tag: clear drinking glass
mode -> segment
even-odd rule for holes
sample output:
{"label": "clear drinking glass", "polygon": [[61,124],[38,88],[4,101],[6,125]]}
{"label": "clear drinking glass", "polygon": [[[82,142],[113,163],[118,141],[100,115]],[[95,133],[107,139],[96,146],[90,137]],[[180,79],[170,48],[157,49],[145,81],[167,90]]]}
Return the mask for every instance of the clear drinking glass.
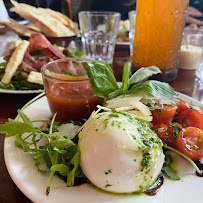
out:
{"label": "clear drinking glass", "polygon": [[136,12],[133,10],[129,12],[128,15],[130,26],[129,32],[130,46],[130,54],[132,57],[133,53],[133,48],[134,34],[135,24]]}
{"label": "clear drinking glass", "polygon": [[79,19],[80,29],[82,36],[83,47],[86,55],[86,57],[97,60],[103,60],[110,64],[112,64],[115,47],[116,39],[118,34],[118,30],[120,18],[120,13],[114,12],[96,12],[86,11],[82,11],[80,12],[79,13]]}
{"label": "clear drinking glass", "polygon": [[156,80],[157,79],[168,82],[173,80],[176,78],[178,70],[177,67],[177,63],[178,55],[181,43],[183,31],[185,25],[185,21],[189,0],[136,0],[136,17],[134,37],[133,47],[132,66],[132,70],[133,72],[140,68],[149,66],[154,65],[161,69],[162,73],[156,76]]}
{"label": "clear drinking glass", "polygon": [[104,100],[99,97],[95,95],[91,88],[86,72],[81,62],[85,61],[86,62],[90,62],[90,60],[73,58],[67,58],[63,59],[56,60],[47,64],[42,67],[42,73],[45,93],[47,98],[50,109],[53,114],[57,113],[56,117],[56,121],[62,122],[66,122],[70,120],[81,121],[88,118],[92,112],[92,111],[96,109],[97,104],[102,104],[100,103]]}
{"label": "clear drinking glass", "polygon": [[179,58],[178,63],[178,68],[188,70],[196,70],[202,63],[202,59],[201,61],[203,50],[203,34],[197,34],[189,33],[185,32],[183,36],[182,44],[180,50]]}

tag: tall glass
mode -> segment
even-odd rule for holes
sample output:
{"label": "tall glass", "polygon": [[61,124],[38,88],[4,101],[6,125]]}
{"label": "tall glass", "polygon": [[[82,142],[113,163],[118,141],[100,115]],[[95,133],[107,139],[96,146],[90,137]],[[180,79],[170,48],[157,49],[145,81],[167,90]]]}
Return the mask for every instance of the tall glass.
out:
{"label": "tall glass", "polygon": [[118,30],[120,18],[120,13],[114,12],[106,12],[82,11],[80,12],[79,13],[79,18],[80,30],[81,32],[83,45],[86,56],[87,57],[96,60],[100,59],[105,61],[110,64],[112,64],[115,47],[116,39],[118,34]]}
{"label": "tall glass", "polygon": [[189,0],[136,0],[136,20],[135,27],[133,48],[132,67],[133,71],[140,68],[149,66],[154,65],[160,68],[163,74],[157,79],[164,81],[170,81],[175,79],[177,75],[177,59],[181,43],[182,35],[185,24],[185,21]]}

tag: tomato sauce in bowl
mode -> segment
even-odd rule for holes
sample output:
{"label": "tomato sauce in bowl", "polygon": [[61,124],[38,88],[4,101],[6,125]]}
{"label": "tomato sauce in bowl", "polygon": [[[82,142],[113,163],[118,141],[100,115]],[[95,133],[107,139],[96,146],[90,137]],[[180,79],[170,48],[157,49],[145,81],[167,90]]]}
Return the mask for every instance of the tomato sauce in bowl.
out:
{"label": "tomato sauce in bowl", "polygon": [[99,97],[94,94],[92,90],[88,81],[84,81],[86,82],[69,84],[63,83],[57,83],[53,85],[51,89],[46,92],[46,94],[50,108],[53,114],[57,112],[56,120],[60,122],[65,122],[71,120],[82,121],[82,119],[88,118],[92,112],[92,111],[96,109],[97,104],[100,104],[103,100]]}
{"label": "tomato sauce in bowl", "polygon": [[56,121],[62,122],[66,122],[70,120],[81,121],[88,118],[91,114],[93,110],[95,110],[97,105],[102,103],[103,99],[95,95],[91,88],[90,84],[83,67],[78,59],[76,63],[74,63],[74,59],[61,59],[63,60],[58,60],[46,65],[42,70],[44,85],[45,92],[51,112],[53,114],[57,113],[56,117]]}

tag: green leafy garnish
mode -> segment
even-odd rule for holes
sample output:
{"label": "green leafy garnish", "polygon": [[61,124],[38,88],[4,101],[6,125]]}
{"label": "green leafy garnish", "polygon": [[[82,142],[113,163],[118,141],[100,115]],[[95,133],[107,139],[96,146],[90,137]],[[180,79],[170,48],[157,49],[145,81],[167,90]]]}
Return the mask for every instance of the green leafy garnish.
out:
{"label": "green leafy garnish", "polygon": [[84,67],[90,80],[91,86],[95,94],[103,98],[107,99],[111,99],[116,97],[120,95],[130,95],[130,94],[142,96],[142,98],[151,98],[156,99],[161,98],[172,99],[177,97],[176,92],[172,89],[168,83],[152,80],[146,80],[150,77],[155,74],[161,73],[160,69],[154,66],[142,68],[137,71],[129,78],[128,64],[125,65],[123,69],[123,75],[122,84],[120,88],[118,86],[116,80],[112,71],[110,67],[106,62],[102,61],[98,61],[94,62],[81,62]]}
{"label": "green leafy garnish", "polygon": [[111,68],[106,62],[102,61],[95,61],[93,62],[81,62],[85,69],[89,78],[91,86],[92,89],[95,94],[103,98],[109,98],[109,94],[119,90],[119,88],[116,80],[114,76]]}
{"label": "green leafy garnish", "polygon": [[129,84],[131,87],[135,84],[142,82],[146,80],[150,77],[155,74],[161,73],[160,69],[155,66],[150,66],[150,67],[138,69],[134,74],[130,77]]}
{"label": "green leafy garnish", "polygon": [[176,175],[176,173],[172,167],[171,166],[171,165],[173,161],[171,157],[168,153],[165,153],[165,161],[163,167],[162,166],[162,171],[170,178],[174,180],[180,180],[180,177]]}
{"label": "green leafy garnish", "polygon": [[0,67],[4,67],[5,69],[6,65],[6,62],[2,62],[1,64],[0,62]]}
{"label": "green leafy garnish", "polygon": [[[0,86],[1,89],[16,90],[26,90],[39,89],[43,89],[43,85],[32,83],[27,81],[28,75],[28,74],[22,71],[16,71],[9,84],[6,84],[2,82],[0,82]],[[5,68],[0,68],[0,81],[3,77],[5,72]]]}
{"label": "green leafy garnish", "polygon": [[173,148],[166,145],[163,145],[163,147],[178,154],[184,158],[188,161],[189,161],[190,164],[194,167],[198,174],[202,175],[202,173],[195,163],[187,156],[179,151]]}
{"label": "green leafy garnish", "polygon": [[[4,124],[0,125],[0,133],[7,134],[6,137],[16,136],[15,144],[26,152],[30,152],[33,156],[34,161],[36,166],[40,172],[45,173],[51,171],[46,192],[47,196],[48,195],[53,177],[56,171],[63,175],[67,176],[67,187],[73,186],[75,177],[82,176],[81,170],[79,166],[80,156],[78,145],[71,140],[64,137],[57,132],[53,132],[53,128],[56,128],[59,123],[54,122],[55,116],[53,117],[52,121],[44,121],[50,124],[49,132],[42,131],[38,128],[34,127],[33,123],[36,121],[31,121],[21,110],[18,110],[18,116],[16,120],[10,119]],[[47,143],[43,144],[42,145],[41,141],[43,137],[47,139]],[[46,163],[47,169],[42,168],[42,163]],[[21,118],[22,122],[18,120]]]}
{"label": "green leafy garnish", "polygon": [[140,83],[134,85],[127,93],[130,94],[136,95],[140,95],[144,97],[147,95],[151,95],[155,97],[161,98],[172,99],[176,97],[176,94],[171,86],[167,83],[154,80],[147,80],[147,81]]}

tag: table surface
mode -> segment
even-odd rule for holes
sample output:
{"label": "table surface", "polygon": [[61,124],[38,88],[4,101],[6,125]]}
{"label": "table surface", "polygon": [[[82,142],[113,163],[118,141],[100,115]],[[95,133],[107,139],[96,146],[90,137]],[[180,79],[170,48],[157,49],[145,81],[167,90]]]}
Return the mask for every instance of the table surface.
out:
{"label": "table surface", "polygon": [[[4,143],[5,135],[0,135],[0,172],[1,176],[0,177],[0,203],[27,203],[31,202],[16,186],[10,177],[7,171],[4,160]],[[195,77],[195,70],[179,70],[176,80],[170,82],[170,85],[177,91],[192,97],[202,102],[203,104],[203,86]],[[6,94],[0,93],[0,124],[6,122],[8,118],[15,118],[17,114],[17,109],[21,108],[25,104],[30,100],[38,94]],[[115,53],[114,62],[112,68],[117,80],[117,81],[121,81],[122,72],[122,68],[126,62],[130,61],[129,51],[129,47],[117,47]]]}

